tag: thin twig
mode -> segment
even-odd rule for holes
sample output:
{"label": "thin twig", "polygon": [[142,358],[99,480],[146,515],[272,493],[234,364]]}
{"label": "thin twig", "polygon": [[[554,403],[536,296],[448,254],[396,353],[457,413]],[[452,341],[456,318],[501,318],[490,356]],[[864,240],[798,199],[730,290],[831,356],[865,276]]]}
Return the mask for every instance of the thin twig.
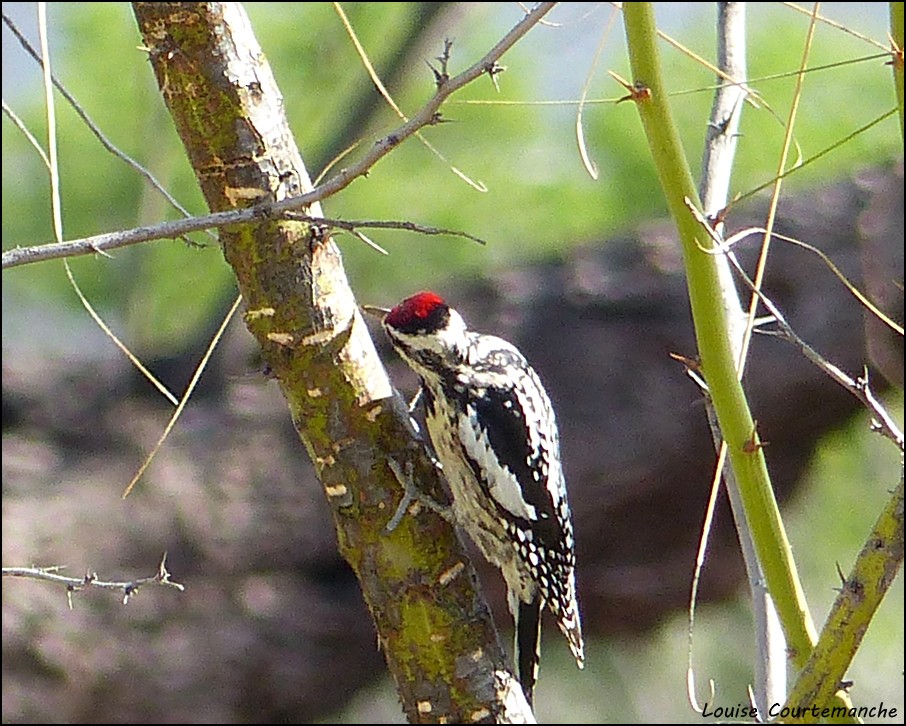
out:
{"label": "thin twig", "polygon": [[267,202],[247,208],[98,235],[77,240],[9,250],[2,254],[2,269],[55,258],[85,255],[153,240],[173,238],[204,229],[267,219],[287,211],[300,209],[332,196],[345,188],[359,177],[365,176],[376,163],[404,141],[426,126],[436,125],[443,120],[438,110],[451,95],[470,83],[497,68],[496,62],[548,12],[555,6],[554,1],[537,5],[521,20],[483,57],[463,72],[439,85],[432,97],[414,117],[391,133],[378,140],[358,162],[338,172],[325,182],[309,192],[275,202]]}
{"label": "thin twig", "polygon": [[[865,406],[873,417],[872,430],[876,431],[892,441],[900,451],[904,453],[904,437],[897,424],[876,398],[870,388],[866,368],[861,376],[854,378],[826,359],[796,333],[779,308],[755,284],[744,271],[732,250],[711,231],[712,240],[716,247],[703,252],[726,255],[741,279],[770,313],[777,327],[775,331],[766,330],[763,326],[758,328],[758,333],[772,335],[788,341],[797,346],[805,357],[853,395]],[[691,202],[687,200],[687,204],[693,215],[706,230],[711,229],[704,218]]]}
{"label": "thin twig", "polygon": [[779,180],[785,179],[794,174],[800,172],[826,155],[835,150],[884,121],[888,118],[898,113],[897,105],[892,108],[812,155],[801,159],[794,165],[783,172],[775,175],[769,180],[734,197],[730,206],[737,206],[743,201],[752,197],[772,186]]}
{"label": "thin twig", "polygon": [[[761,289],[766,270],[771,238],[779,202],[781,189],[790,149],[793,143],[793,133],[801,99],[804,82],[804,75],[800,73],[796,78],[792,100],[785,128],[785,133],[776,174],[773,180],[771,198],[765,227],[767,231],[763,238],[755,273],[754,282],[756,290],[750,299],[748,315],[748,324],[745,331],[738,369],[741,378],[748,360],[747,353],[757,314],[758,301],[757,291]],[[799,68],[804,71],[810,54],[817,24],[817,15],[818,5],[814,5],[810,23],[808,29]]]}
{"label": "thin twig", "polygon": [[432,236],[441,235],[460,237],[485,245],[488,243],[483,239],[465,232],[423,225],[409,221],[375,220],[343,220],[331,218],[314,217],[295,212],[287,212],[282,216],[289,219],[345,230],[353,233],[362,228],[381,229],[394,229],[408,231]]}
{"label": "thin twig", "polygon": [[123,500],[127,497],[150,465],[156,454],[164,443],[178,420],[191,397],[216,347],[242,300],[242,296],[239,294],[210,342],[189,383],[182,397],[179,401],[159,439],[147,457],[122,494]]}
{"label": "thin twig", "polygon": [[67,260],[63,259],[65,273],[72,287],[86,311],[103,332],[149,382],[171,403],[175,406],[179,406],[179,401],[174,395],[142,362],[114,332],[94,308],[77,283]]}
{"label": "thin twig", "polygon": [[814,8],[807,8],[799,6],[791,2],[782,2],[783,5],[795,11],[807,16],[815,16],[817,20],[835,29],[853,36],[864,42],[886,50],[888,49],[884,44],[870,37],[860,33],[848,26],[834,21],[815,12]]}
{"label": "thin twig", "polygon": [[[848,279],[830,257],[819,248],[803,241],[774,231],[770,234],[775,238],[798,247],[817,256],[864,309],[892,331],[902,337],[904,333],[903,326],[886,314]],[[766,228],[756,226],[744,229],[723,240],[718,254],[732,250],[747,237],[754,233],[767,234]],[[713,249],[706,252],[713,253]]]}
{"label": "thin twig", "polygon": [[[149,182],[156,190],[162,194],[173,207],[187,217],[192,216],[163,186],[146,167],[142,165],[112,143],[79,103],[60,81],[55,76],[51,75],[51,80],[53,84],[105,149],[129,165]],[[27,53],[43,68],[44,64],[41,54],[34,48],[8,15],[4,13],[2,17],[5,24],[16,37]]]}
{"label": "thin twig", "polygon": [[148,241],[178,238],[188,233],[227,225],[267,219],[275,213],[269,206],[259,206],[217,213],[200,217],[194,217],[132,228],[128,230],[106,233],[78,239],[29,247],[15,248],[2,253],[2,268],[13,267],[41,261],[99,253]]}
{"label": "thin twig", "polygon": [[[340,3],[335,1],[333,5],[368,74],[379,93],[397,115],[404,123],[409,120],[392,97],[377,72]],[[420,132],[416,132],[415,136],[426,148],[447,165],[454,174],[478,191],[487,192],[487,188],[482,182],[473,180],[461,170],[451,164],[438,149],[431,144]],[[447,40],[444,47],[443,62],[444,69],[441,76],[435,69],[435,78],[439,81],[445,81],[449,78],[446,72],[446,62],[449,58],[449,53],[453,43]],[[491,78],[497,80],[493,74]]]}
{"label": "thin twig", "polygon": [[612,8],[610,16],[602,31],[583,84],[576,112],[575,129],[577,144],[581,160],[586,171],[593,180],[598,180],[599,176],[597,166],[591,158],[586,144],[583,120],[583,114],[589,91],[591,87],[601,54],[611,30],[618,12],[617,8]]}
{"label": "thin twig", "polygon": [[767,309],[775,316],[778,329],[773,331],[760,328],[757,332],[767,335],[773,335],[796,345],[805,357],[851,393],[866,407],[873,417],[871,427],[875,431],[890,439],[900,451],[904,452],[904,436],[893,419],[876,398],[870,388],[867,367],[863,369],[862,375],[854,378],[826,359],[798,335],[784,318],[777,307],[763,293],[759,292],[759,297]]}
{"label": "thin twig", "polygon": [[123,591],[123,604],[128,604],[129,599],[144,585],[153,583],[174,588],[180,591],[185,591],[185,586],[170,579],[171,575],[166,567],[167,552],[164,552],[157,571],[154,575],[127,581],[102,581],[95,572],[89,570],[83,578],[66,577],[57,573],[59,566],[49,567],[2,567],[2,577],[18,577],[50,582],[65,585],[67,589],[67,597],[70,609],[73,609],[72,598],[72,593],[92,587],[109,590]]}
{"label": "thin twig", "polygon": [[50,161],[46,153],[38,140],[31,132],[22,120],[8,105],[4,98],[2,101],[2,110],[26,138],[39,155],[47,168],[50,169]]}
{"label": "thin twig", "polygon": [[50,197],[54,237],[56,242],[63,241],[62,208],[60,190],[60,182],[58,160],[56,115],[52,87],[49,57],[49,49],[46,22],[46,3],[40,1],[37,5],[38,17],[38,28],[43,57],[48,60],[42,66],[44,85],[45,104],[47,117],[47,154],[49,162],[50,184]]}

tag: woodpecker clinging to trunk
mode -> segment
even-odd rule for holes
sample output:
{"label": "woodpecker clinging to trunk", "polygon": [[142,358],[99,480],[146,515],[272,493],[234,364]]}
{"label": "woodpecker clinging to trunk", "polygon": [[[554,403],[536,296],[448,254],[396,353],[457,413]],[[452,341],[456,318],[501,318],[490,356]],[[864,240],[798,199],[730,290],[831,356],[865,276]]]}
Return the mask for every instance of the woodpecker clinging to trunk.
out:
{"label": "woodpecker clinging to trunk", "polygon": [[508,603],[516,624],[515,658],[518,677],[530,704],[537,675],[542,607],[546,602],[566,638],[580,668],[584,667],[584,649],[575,583],[575,543],[560,456],[558,431],[551,403],[535,371],[516,348],[500,338],[468,331],[462,317],[433,292],[421,292],[402,301],[383,317],[383,326],[396,350],[420,377],[428,433],[453,495],[453,510],[456,523],[464,528],[489,562],[501,570],[508,588]]}

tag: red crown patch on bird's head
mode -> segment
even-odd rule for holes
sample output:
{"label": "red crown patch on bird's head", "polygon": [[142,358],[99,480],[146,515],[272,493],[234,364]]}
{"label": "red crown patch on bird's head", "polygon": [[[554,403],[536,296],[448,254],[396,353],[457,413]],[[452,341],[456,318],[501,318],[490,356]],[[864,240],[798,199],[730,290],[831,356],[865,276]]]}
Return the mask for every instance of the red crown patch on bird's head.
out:
{"label": "red crown patch on bird's head", "polygon": [[394,307],[386,316],[383,321],[385,325],[404,333],[432,332],[444,327],[449,316],[449,308],[442,298],[430,291],[422,291],[405,299]]}

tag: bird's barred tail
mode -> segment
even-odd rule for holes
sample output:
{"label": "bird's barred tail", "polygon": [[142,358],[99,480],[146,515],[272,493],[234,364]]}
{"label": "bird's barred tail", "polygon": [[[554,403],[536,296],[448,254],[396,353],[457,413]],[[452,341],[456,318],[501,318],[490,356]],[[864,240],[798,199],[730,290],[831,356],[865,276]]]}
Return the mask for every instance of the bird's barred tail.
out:
{"label": "bird's barred tail", "polygon": [[556,616],[559,627],[566,639],[580,669],[584,668],[584,643],[581,626],[581,621],[576,591],[575,574],[573,570],[565,580],[566,587],[560,592],[558,597],[550,601],[551,608]]}
{"label": "bird's barred tail", "polygon": [[584,643],[578,609],[574,600],[573,603],[566,610],[562,612],[558,620],[558,624],[561,630],[567,639],[572,652],[580,669],[584,668],[585,659],[584,652]]}

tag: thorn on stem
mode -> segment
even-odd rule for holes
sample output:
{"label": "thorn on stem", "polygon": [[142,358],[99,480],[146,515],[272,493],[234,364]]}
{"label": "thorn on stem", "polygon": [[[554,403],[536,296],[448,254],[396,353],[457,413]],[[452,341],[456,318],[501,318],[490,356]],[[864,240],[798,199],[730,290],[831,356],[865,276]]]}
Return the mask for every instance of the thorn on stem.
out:
{"label": "thorn on stem", "polygon": [[770,443],[766,441],[759,441],[757,431],[758,422],[755,420],[752,432],[749,438],[743,444],[743,452],[749,454],[755,454]]}
{"label": "thorn on stem", "polygon": [[444,47],[441,55],[434,59],[439,62],[440,68],[438,69],[428,61],[425,62],[432,71],[434,75],[436,88],[440,91],[450,78],[448,71],[448,67],[453,41],[449,39],[445,39],[444,43]]}
{"label": "thorn on stem", "polygon": [[696,371],[697,372],[701,370],[701,363],[696,359],[688,357],[682,354],[670,352],[669,357],[683,364],[687,368],[692,371]]}
{"label": "thorn on stem", "polygon": [[506,67],[501,65],[495,61],[486,67],[485,71],[489,76],[498,94],[500,91],[498,76],[506,70]]}
{"label": "thorn on stem", "polygon": [[628,100],[636,101],[636,102],[649,100],[652,95],[651,89],[643,81],[636,81],[631,84],[616,73],[612,71],[608,71],[610,75],[628,91],[628,95],[622,98],[618,99],[617,103],[621,103]]}
{"label": "thorn on stem", "polygon": [[899,46],[890,34],[888,34],[889,41],[891,46],[891,60],[886,63],[886,65],[891,65],[898,70],[902,70],[904,65],[904,52],[903,48]]}
{"label": "thorn on stem", "polygon": [[835,562],[836,570],[842,586],[844,586],[846,582],[845,574],[843,572],[839,562]]}

